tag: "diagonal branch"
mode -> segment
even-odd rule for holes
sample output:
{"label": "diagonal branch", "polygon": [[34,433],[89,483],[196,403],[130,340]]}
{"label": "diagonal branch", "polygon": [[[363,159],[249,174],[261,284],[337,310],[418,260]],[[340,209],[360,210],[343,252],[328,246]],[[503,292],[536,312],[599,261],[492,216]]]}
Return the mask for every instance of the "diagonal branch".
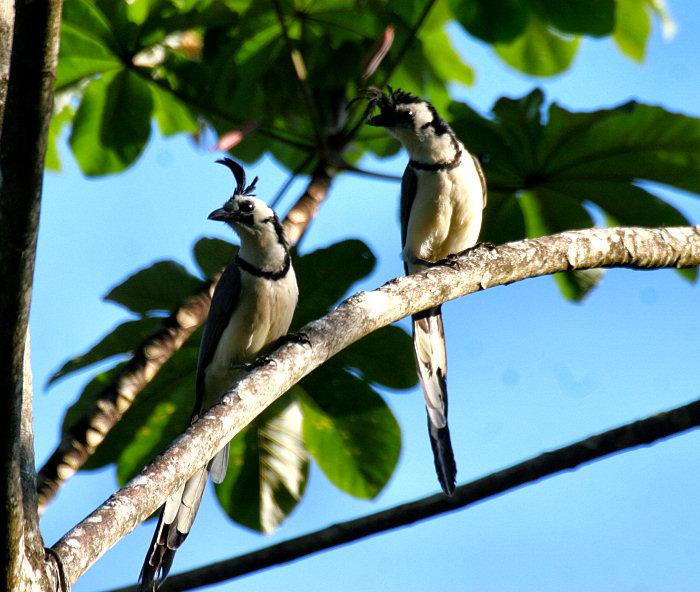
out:
{"label": "diagonal branch", "polygon": [[39,471],[37,487],[39,498],[39,512],[42,513],[63,483],[80,469],[132,404],[135,398],[168,360],[206,319],[210,307],[212,290],[217,280],[203,282],[199,288],[162,322],[161,326],[134,350],[132,357],[112,381],[103,388],[90,406],[63,434],[59,445]]}
{"label": "diagonal branch", "polygon": [[305,326],[302,330],[308,338],[308,346],[290,342],[275,352],[270,363],[252,371],[137,476],[55,544],[53,550],[61,557],[68,582],[72,583],[107,550],[159,507],[163,500],[261,412],[303,377],[338,352],[371,332],[407,316],[467,294],[528,278],[565,271],[603,267],[624,267],[640,269],[667,267],[688,267],[700,265],[700,227],[588,229],[510,243],[497,248],[476,247],[448,266],[437,266],[415,275],[395,279],[371,292],[361,292],[349,298],[324,317]]}
{"label": "diagonal branch", "polygon": [[[161,588],[163,592],[179,592],[218,583],[289,562],[329,549],[465,508],[479,502],[565,471],[569,471],[612,454],[651,444],[700,426],[700,399],[689,404],[645,418],[542,454],[458,487],[451,498],[439,493],[362,517],[340,523],[242,555],[177,574],[170,575]],[[127,586],[109,592],[131,592],[135,586]]]}
{"label": "diagonal branch", "polygon": [[[38,472],[39,512],[43,512],[63,484],[80,469],[131,405],[135,398],[173,354],[206,319],[217,278],[211,281],[206,281],[179,307],[164,320],[162,325],[135,350],[132,358],[118,374],[98,395],[95,401],[64,433],[58,446]],[[282,222],[292,245],[297,243],[311,222],[327,194],[335,174],[335,169],[318,165],[305,191]]]}
{"label": "diagonal branch", "polygon": [[321,160],[314,170],[305,191],[288,212],[283,222],[286,233],[291,244],[295,244],[300,241],[328,194],[331,185],[338,171],[337,167],[329,162]]}

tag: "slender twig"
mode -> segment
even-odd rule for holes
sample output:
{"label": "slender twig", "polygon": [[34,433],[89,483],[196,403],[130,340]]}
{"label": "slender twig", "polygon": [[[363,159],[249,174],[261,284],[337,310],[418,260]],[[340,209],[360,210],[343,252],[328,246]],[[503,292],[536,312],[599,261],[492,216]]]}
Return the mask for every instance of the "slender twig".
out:
{"label": "slender twig", "polygon": [[274,209],[276,209],[278,203],[296,178],[311,162],[314,158],[314,155],[309,155],[304,159],[300,165],[296,167],[292,173],[290,174],[285,182],[278,191],[272,200],[269,205]]}
{"label": "slender twig", "polygon": [[302,67],[305,71],[305,65],[298,63],[303,59],[298,49],[294,48],[279,1],[280,0],[273,0],[273,4],[275,9],[292,65],[294,69],[301,93],[303,99],[312,124],[318,148],[325,148],[327,138],[323,131],[317,111],[308,82],[306,74],[299,71]]}
{"label": "slender twig", "polygon": [[[232,118],[231,115],[190,95],[181,92],[162,81],[148,76],[144,68],[132,68],[133,72],[144,79],[148,82],[156,85],[176,98],[181,100],[195,107],[212,118],[215,118],[236,125],[241,125],[247,123],[244,121],[239,121]],[[316,147],[312,144],[304,141],[304,138],[292,136],[286,129],[279,129],[272,126],[261,123],[255,130],[255,132],[289,146],[291,146],[303,151],[313,151]],[[206,96],[206,93],[201,93],[201,96]]]}
{"label": "slender twig", "polygon": [[365,176],[380,179],[391,181],[401,181],[402,177],[400,176],[377,172],[364,170],[357,167],[351,164],[346,161],[343,161],[340,170]]}
{"label": "slender twig", "polygon": [[[407,52],[415,41],[418,31],[423,24],[434,4],[436,0],[429,0],[426,4],[421,14],[409,32],[408,36],[385,72],[380,88],[386,85],[395,70],[404,58]],[[356,137],[365,122],[366,112],[363,112],[363,116],[347,131],[343,132],[348,143]]]}
{"label": "slender twig", "polygon": [[419,30],[425,21],[430,11],[433,7],[435,3],[435,0],[429,0],[426,4],[420,16],[414,24],[402,46],[396,54],[390,64],[384,73],[384,78],[380,86],[381,87],[388,83],[394,71],[403,60],[407,52],[414,44]]}

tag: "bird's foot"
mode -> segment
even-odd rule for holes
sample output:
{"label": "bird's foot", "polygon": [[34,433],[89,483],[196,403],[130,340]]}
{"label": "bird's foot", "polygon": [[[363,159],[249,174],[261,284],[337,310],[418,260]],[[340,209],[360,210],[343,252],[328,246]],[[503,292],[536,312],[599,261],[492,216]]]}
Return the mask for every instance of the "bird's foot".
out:
{"label": "bird's foot", "polygon": [[287,334],[277,339],[274,345],[274,349],[278,349],[278,348],[288,344],[296,344],[304,346],[310,345],[310,341],[308,335],[302,331],[297,333]]}
{"label": "bird's foot", "polygon": [[460,254],[456,254],[452,253],[453,254],[449,254],[444,258],[435,263],[434,265],[446,266],[455,269],[458,265],[460,257]]}
{"label": "bird's foot", "polygon": [[490,242],[481,242],[459,253],[460,256],[468,254],[473,251],[479,249],[486,249],[490,251],[496,249],[496,245]]}
{"label": "bird's foot", "polygon": [[263,365],[260,361],[260,359],[256,359],[253,363],[234,363],[230,365],[231,370],[242,370],[248,373],[257,368]]}
{"label": "bird's foot", "polygon": [[[272,350],[275,350],[282,346],[290,343],[304,345],[302,346],[310,345],[310,341],[307,335],[300,331],[299,333],[289,334],[283,336],[277,339],[272,346]],[[264,355],[257,358],[253,363],[235,363],[231,365],[231,370],[242,370],[246,372],[250,372],[266,365],[275,363],[274,359],[268,355]]]}

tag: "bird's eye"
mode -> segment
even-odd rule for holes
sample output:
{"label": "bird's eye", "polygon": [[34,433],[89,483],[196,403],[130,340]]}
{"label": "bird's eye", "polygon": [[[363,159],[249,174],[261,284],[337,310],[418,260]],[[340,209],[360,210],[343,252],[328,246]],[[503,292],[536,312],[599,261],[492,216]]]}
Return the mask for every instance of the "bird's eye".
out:
{"label": "bird's eye", "polygon": [[247,201],[244,201],[240,203],[239,210],[244,213],[249,213],[253,211],[254,210],[254,206],[251,202]]}
{"label": "bird's eye", "polygon": [[398,112],[397,117],[397,122],[405,124],[412,124],[414,117],[414,113],[411,109],[406,109]]}

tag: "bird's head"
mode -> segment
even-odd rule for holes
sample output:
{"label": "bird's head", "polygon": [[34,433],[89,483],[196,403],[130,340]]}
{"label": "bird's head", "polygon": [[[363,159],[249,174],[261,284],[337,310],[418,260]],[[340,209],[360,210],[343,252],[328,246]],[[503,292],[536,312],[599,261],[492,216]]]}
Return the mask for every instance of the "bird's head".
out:
{"label": "bird's head", "polygon": [[386,128],[389,133],[404,144],[409,151],[418,143],[426,143],[438,138],[451,131],[450,127],[429,102],[413,94],[399,89],[395,90],[387,86],[388,93],[376,87],[370,87],[360,92],[356,100],[363,99],[369,100],[365,116],[369,116],[378,107],[379,113],[367,119],[367,124],[374,126]]}
{"label": "bird's head", "polygon": [[234,229],[244,243],[248,238],[260,243],[277,242],[287,246],[286,237],[281,223],[274,210],[263,201],[253,195],[258,178],[256,177],[250,185],[246,186],[246,177],[243,167],[232,159],[226,158],[217,161],[217,162],[228,167],[234,175],[237,185],[232,197],[227,200],[223,207],[215,210],[209,214],[208,219],[225,222]]}

